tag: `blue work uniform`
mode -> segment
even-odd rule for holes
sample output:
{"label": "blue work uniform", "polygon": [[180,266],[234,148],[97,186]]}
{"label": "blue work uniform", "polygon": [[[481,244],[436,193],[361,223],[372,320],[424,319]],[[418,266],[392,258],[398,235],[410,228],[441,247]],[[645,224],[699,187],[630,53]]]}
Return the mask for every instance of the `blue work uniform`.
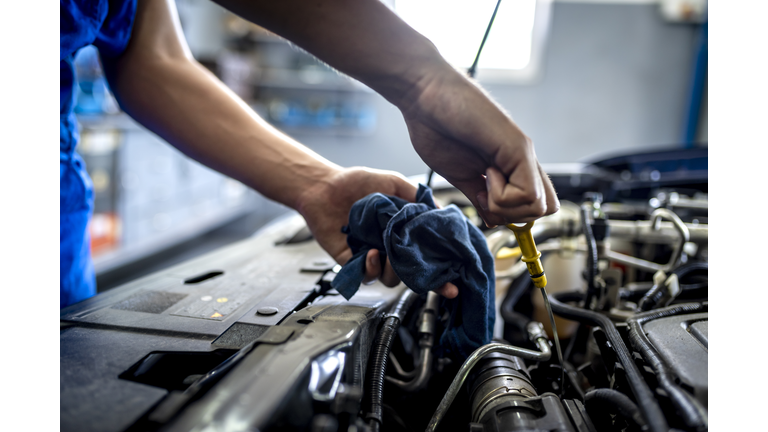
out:
{"label": "blue work uniform", "polygon": [[136,9],[136,0],[60,0],[60,307],[64,307],[92,296],[96,294],[95,277],[90,251],[90,239],[86,228],[93,209],[93,188],[82,158],[74,151],[79,137],[75,116],[73,112],[75,80],[73,62],[74,56],[79,49],[92,44],[97,47],[102,58],[111,58],[119,56],[125,50],[130,36]]}

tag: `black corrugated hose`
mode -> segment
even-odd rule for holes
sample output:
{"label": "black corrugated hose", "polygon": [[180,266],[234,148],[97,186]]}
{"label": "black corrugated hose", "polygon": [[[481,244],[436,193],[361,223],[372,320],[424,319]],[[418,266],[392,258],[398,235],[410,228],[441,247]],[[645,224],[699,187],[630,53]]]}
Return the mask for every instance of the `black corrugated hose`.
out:
{"label": "black corrugated hose", "polygon": [[[605,404],[610,405],[621,417],[633,422],[642,430],[646,430],[647,426],[638,407],[629,397],[618,391],[611,389],[602,388],[589,391],[585,394],[584,401],[587,412],[601,412],[610,411],[603,408]],[[591,416],[595,415],[590,413]]]}
{"label": "black corrugated hose", "polygon": [[566,292],[548,296],[554,313],[564,318],[592,325],[601,327],[611,343],[619,361],[625,370],[629,384],[642,415],[648,425],[650,430],[654,432],[668,432],[669,428],[663,413],[656,399],[645,381],[614,324],[608,317],[597,312],[568,305],[563,302],[570,301],[580,301],[584,296],[579,292]]}
{"label": "black corrugated hose", "polygon": [[694,398],[676,384],[674,374],[663,361],[643,330],[642,325],[656,319],[683,314],[707,312],[708,308],[708,302],[702,303],[689,303],[676,305],[635,315],[635,316],[627,321],[629,328],[629,340],[634,349],[640,352],[643,358],[654,370],[660,387],[664,389],[675,407],[688,427],[698,430],[706,430],[708,426],[708,416],[705,408]]}
{"label": "black corrugated hose", "polygon": [[413,291],[406,289],[390,312],[384,319],[371,351],[368,362],[368,378],[365,384],[366,404],[366,418],[373,432],[377,432],[381,427],[383,419],[383,389],[388,357],[391,350],[392,342],[403,319],[417,297]]}

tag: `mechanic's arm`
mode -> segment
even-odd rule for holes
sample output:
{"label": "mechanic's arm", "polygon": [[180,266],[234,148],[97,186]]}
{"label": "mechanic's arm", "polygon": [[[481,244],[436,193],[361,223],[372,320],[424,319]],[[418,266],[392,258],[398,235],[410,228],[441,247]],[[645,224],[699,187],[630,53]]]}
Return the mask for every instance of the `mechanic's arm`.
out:
{"label": "mechanic's arm", "polygon": [[275,129],[255,114],[246,104],[192,57],[183,35],[173,0],[141,0],[138,4],[132,35],[126,51],[117,59],[103,59],[108,81],[121,107],[133,118],[191,157],[258,190],[267,197],[293,208],[297,208],[300,195],[321,179],[328,178],[341,169]]}
{"label": "mechanic's arm", "polygon": [[557,211],[559,203],[550,181],[539,165],[531,141],[503,111],[477,86],[445,62],[431,42],[411,28],[378,0],[214,0],[235,13],[284,37],[341,71],[363,82],[381,94],[402,111],[415,149],[426,163],[464,193],[472,202],[489,225],[511,222],[526,222]]}
{"label": "mechanic's arm", "polygon": [[[338,262],[344,264],[352,255],[340,228],[348,223],[348,214],[353,203],[371,193],[378,192],[414,201],[417,189],[401,175],[391,172],[360,168],[344,169],[328,161],[267,124],[212,74],[193,59],[184,39],[173,0],[140,0],[129,45],[124,53],[116,59],[102,58],[107,78],[121,107],[137,121],[191,157],[250,186],[269,198],[299,211],[323,248]],[[380,263],[378,251],[370,251],[366,264],[366,282],[378,277],[385,285],[393,286],[400,282],[388,263]],[[457,296],[458,289],[451,283],[436,291],[450,298]]]}

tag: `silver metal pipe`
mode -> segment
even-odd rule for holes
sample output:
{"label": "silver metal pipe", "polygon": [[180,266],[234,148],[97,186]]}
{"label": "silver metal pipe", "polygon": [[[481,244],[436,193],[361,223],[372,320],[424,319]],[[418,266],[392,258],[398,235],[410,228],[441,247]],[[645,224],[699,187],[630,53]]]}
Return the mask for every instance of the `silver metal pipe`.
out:
{"label": "silver metal pipe", "polygon": [[677,208],[695,209],[702,210],[708,210],[708,199],[682,198],[682,197],[673,202],[670,201],[671,206]]}
{"label": "silver metal pipe", "polygon": [[664,268],[664,265],[627,255],[611,250],[606,250],[606,257],[609,261],[613,261],[618,263],[636,268],[642,270],[654,273]]}
{"label": "silver metal pipe", "polygon": [[385,380],[406,391],[412,392],[423,388],[428,382],[431,377],[433,358],[432,348],[434,345],[436,316],[437,316],[439,305],[439,295],[431,290],[427,295],[426,303],[420,317],[419,328],[420,338],[419,343],[420,349],[417,369],[410,372],[403,371],[398,362],[396,366],[397,372],[406,378],[416,376],[412,380],[407,382],[387,376]]}
{"label": "silver metal pipe", "polygon": [[[651,221],[608,220],[610,238],[618,238],[649,243],[674,243],[679,237],[679,228],[675,227],[672,222],[662,222],[658,224],[658,229],[654,231]],[[697,243],[706,243],[708,240],[708,224],[697,224],[685,223],[684,225],[687,229],[689,233],[689,241]]]}
{"label": "silver metal pipe", "polygon": [[[405,378],[412,378],[416,375],[418,371],[417,369],[407,372],[403,369],[396,357],[391,351],[388,358],[390,362],[396,370],[397,374]],[[388,381],[392,382],[394,380],[388,376],[384,378]]]}
{"label": "silver metal pipe", "polygon": [[433,355],[430,349],[426,349],[422,348],[419,353],[420,357],[417,370],[415,368],[411,375],[416,377],[410,381],[404,381],[393,378],[389,376],[385,377],[386,381],[391,383],[402,389],[402,390],[410,392],[418,390],[424,387],[431,377],[431,370],[433,359]]}
{"label": "silver metal pipe", "polygon": [[498,352],[519,357],[524,359],[538,361],[547,361],[551,356],[551,350],[545,334],[542,327],[541,333],[535,335],[535,341],[540,351],[535,351],[501,343],[492,343],[482,346],[474,351],[464,362],[443,398],[428,425],[427,432],[431,432],[435,431],[438,425],[451,405],[473,367],[486,355],[494,352]]}
{"label": "silver metal pipe", "polygon": [[680,238],[677,245],[674,249],[670,260],[668,264],[664,266],[664,270],[670,270],[675,267],[683,252],[684,245],[690,240],[690,233],[688,229],[681,219],[673,212],[667,209],[659,208],[654,211],[651,215],[651,226],[654,231],[659,231],[662,217],[671,221],[678,232]]}

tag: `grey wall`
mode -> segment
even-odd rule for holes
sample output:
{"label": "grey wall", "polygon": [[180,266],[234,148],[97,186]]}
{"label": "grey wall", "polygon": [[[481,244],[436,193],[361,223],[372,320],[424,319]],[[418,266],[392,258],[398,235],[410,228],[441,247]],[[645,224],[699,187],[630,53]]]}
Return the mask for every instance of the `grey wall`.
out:
{"label": "grey wall", "polygon": [[[677,143],[681,133],[695,42],[695,30],[692,26],[668,23],[662,20],[656,4],[555,3],[553,4],[551,30],[544,58],[542,77],[533,85],[485,85],[487,89],[534,140],[538,157],[543,162],[571,162],[599,153]],[[373,96],[380,109],[376,133],[369,137],[329,137],[295,136],[301,141],[331,160],[344,166],[359,165],[398,170],[407,175],[423,173],[427,169],[410,146],[405,125],[398,111],[381,98]]]}
{"label": "grey wall", "polygon": [[596,153],[631,148],[679,143],[682,131],[695,44],[695,30],[692,26],[665,23],[658,12],[658,5],[648,4],[630,5],[555,3],[551,31],[541,83],[530,86],[487,86],[488,90],[513,116],[518,123],[535,142],[537,154],[542,162],[571,162]]}

